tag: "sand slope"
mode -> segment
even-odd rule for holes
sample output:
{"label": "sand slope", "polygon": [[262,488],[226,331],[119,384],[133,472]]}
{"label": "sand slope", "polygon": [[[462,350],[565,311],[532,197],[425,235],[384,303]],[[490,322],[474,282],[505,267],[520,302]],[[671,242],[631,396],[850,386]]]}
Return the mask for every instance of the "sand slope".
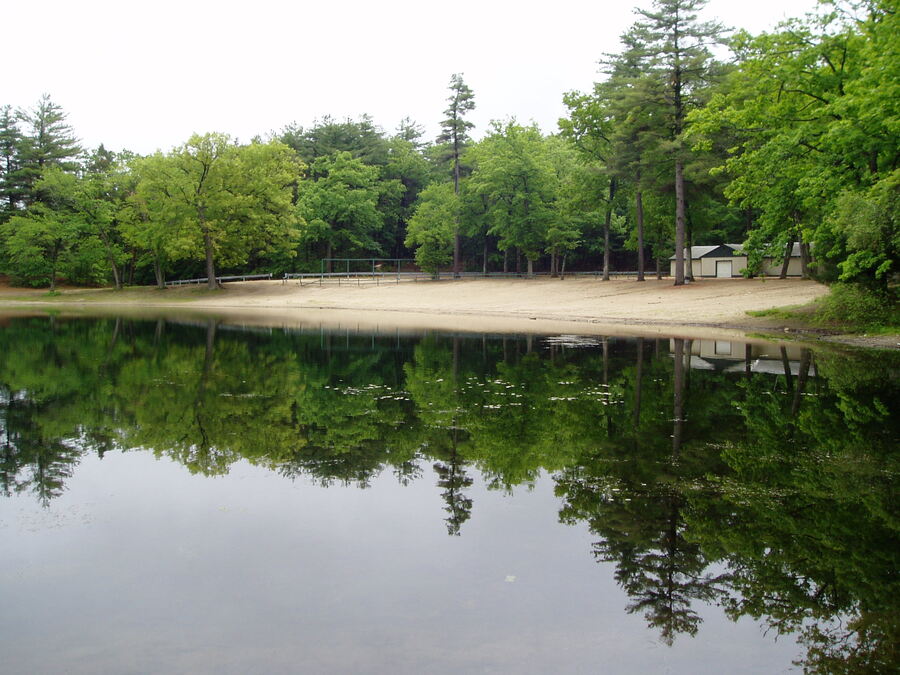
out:
{"label": "sand slope", "polygon": [[207,294],[189,303],[194,306],[219,307],[263,307],[386,310],[440,314],[528,317],[562,320],[715,325],[744,325],[747,321],[746,311],[805,304],[827,293],[827,287],[814,282],[799,280],[778,280],[710,279],[675,288],[670,280],[656,281],[614,280],[605,282],[595,278],[571,278],[564,280],[540,278],[536,279],[478,279],[455,281],[386,282],[376,285],[370,282],[334,284],[265,282],[229,283],[221,294]]}
{"label": "sand slope", "polygon": [[272,325],[296,325],[309,322],[477,331],[610,333],[610,327],[642,328],[640,332],[697,334],[699,329],[735,332],[773,327],[771,322],[748,317],[746,311],[805,304],[827,293],[825,285],[797,279],[781,280],[707,279],[676,288],[670,280],[638,282],[634,279],[603,281],[597,278],[573,277],[563,280],[546,278],[526,279],[471,279],[452,281],[380,281],[365,280],[337,283],[261,281],[227,283],[221,292],[194,286],[157,291],[148,287],[122,291],[98,290],[67,291],[49,298],[45,292],[26,292],[21,289],[0,289],[0,307],[51,305],[74,309],[148,315],[190,311],[200,315],[227,315],[236,322]]}

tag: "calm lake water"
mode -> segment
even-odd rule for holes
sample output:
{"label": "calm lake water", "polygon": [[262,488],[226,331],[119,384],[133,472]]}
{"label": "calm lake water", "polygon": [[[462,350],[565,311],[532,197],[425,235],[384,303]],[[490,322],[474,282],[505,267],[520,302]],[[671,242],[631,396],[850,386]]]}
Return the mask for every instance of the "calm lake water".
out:
{"label": "calm lake water", "polygon": [[805,349],[795,345],[617,337],[368,334],[320,329],[242,329],[216,321],[9,319],[0,326],[0,644],[3,673],[347,673],[704,673],[897,672],[900,637],[900,515],[897,502],[899,354]]}

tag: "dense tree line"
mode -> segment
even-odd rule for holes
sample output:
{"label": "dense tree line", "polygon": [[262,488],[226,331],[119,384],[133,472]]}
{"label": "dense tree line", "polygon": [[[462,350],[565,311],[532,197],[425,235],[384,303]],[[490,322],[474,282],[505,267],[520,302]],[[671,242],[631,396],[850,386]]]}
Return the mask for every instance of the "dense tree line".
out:
{"label": "dense tree line", "polygon": [[768,34],[729,33],[718,23],[699,18],[706,0],[653,0],[621,38],[620,47],[601,57],[602,78],[590,92],[567,92],[558,135],[513,120],[495,121],[475,141],[467,114],[476,106],[476,95],[459,74],[452,75],[439,138],[426,142],[421,127],[408,118],[390,135],[365,115],[358,120],[323,118],[307,129],[295,124],[245,145],[219,133],[196,136],[177,148],[146,157],[81,148],[62,110],[46,96],[31,110],[0,109],[0,264],[16,281],[52,286],[58,276],[79,283],[141,283],[173,276],[317,270],[323,257],[414,257],[423,270],[548,272],[562,276],[566,268],[638,270],[640,281],[647,266],[662,275],[674,253],[676,285],[694,277],[685,249],[696,244],[745,243],[751,275],[759,271],[764,257],[783,257],[799,240],[805,274],[830,282],[850,282],[884,297],[897,270],[900,133],[897,0],[838,0],[823,3],[818,14],[787,21]]}

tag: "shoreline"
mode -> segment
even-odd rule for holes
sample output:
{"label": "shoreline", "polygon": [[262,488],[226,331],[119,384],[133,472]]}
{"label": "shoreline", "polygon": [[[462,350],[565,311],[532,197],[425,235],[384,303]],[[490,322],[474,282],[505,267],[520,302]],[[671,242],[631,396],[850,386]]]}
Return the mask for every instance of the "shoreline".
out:
{"label": "shoreline", "polygon": [[539,279],[471,279],[440,281],[324,284],[271,281],[229,282],[218,292],[196,287],[180,287],[159,291],[151,287],[134,287],[119,291],[108,289],[65,290],[49,298],[44,290],[0,288],[0,314],[24,314],[48,310],[72,315],[111,314],[162,318],[165,314],[220,316],[231,322],[257,326],[352,325],[418,330],[444,330],[469,332],[566,333],[727,337],[734,338],[764,334],[771,339],[835,342],[866,347],[899,349],[900,336],[845,336],[806,326],[795,320],[748,316],[746,312],[805,305],[828,293],[826,286],[801,279],[704,279],[677,288],[667,279],[601,281],[593,278]]}

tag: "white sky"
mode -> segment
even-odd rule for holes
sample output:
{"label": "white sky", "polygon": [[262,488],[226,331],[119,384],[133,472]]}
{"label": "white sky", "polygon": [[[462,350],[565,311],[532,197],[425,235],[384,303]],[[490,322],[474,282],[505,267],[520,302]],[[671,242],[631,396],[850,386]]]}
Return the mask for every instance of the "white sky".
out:
{"label": "white sky", "polygon": [[[14,0],[4,10],[3,50],[7,57],[0,83],[0,104],[31,108],[44,91],[63,107],[83,144],[146,153],[180,144],[194,132],[221,131],[245,141],[296,121],[305,127],[328,113],[339,119],[367,113],[390,133],[406,115],[425,126],[427,140],[437,135],[451,74],[459,71],[475,93],[476,109],[469,116],[479,137],[490,120],[514,116],[521,122],[536,121],[546,133],[556,131],[556,120],[565,113],[561,95],[568,90],[589,90],[597,77],[597,62],[603,53],[618,51],[618,36],[633,23],[632,0],[517,0],[455,0],[439,3],[426,0],[249,1],[167,0],[137,3],[127,0]],[[787,17],[800,16],[815,7],[815,0],[710,0],[704,16],[757,33]]]}

